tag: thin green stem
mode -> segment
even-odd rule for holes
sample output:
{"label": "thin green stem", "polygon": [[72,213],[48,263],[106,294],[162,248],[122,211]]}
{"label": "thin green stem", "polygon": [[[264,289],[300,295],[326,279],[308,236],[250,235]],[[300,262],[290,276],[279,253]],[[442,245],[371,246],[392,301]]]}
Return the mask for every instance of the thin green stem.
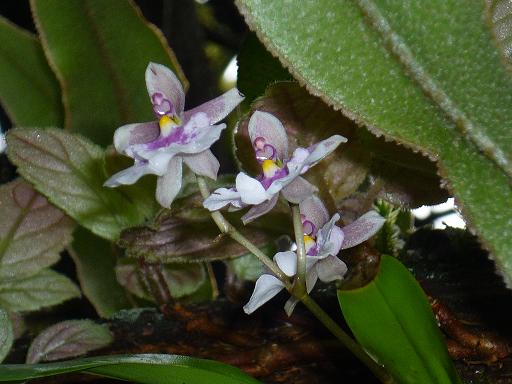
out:
{"label": "thin green stem", "polygon": [[293,217],[293,223],[294,229],[295,241],[297,248],[297,272],[294,280],[293,291],[294,296],[299,298],[303,296],[307,293],[306,286],[306,253],[304,239],[304,234],[301,216],[299,207],[296,203],[291,206]]}
{"label": "thin green stem", "polygon": [[393,379],[386,371],[383,367],[379,365],[364,351],[360,345],[356,342],[345,332],[341,328],[312,298],[308,295],[304,295],[300,300],[321,323],[348,349],[361,361],[365,364],[382,383],[389,384],[395,383]]}

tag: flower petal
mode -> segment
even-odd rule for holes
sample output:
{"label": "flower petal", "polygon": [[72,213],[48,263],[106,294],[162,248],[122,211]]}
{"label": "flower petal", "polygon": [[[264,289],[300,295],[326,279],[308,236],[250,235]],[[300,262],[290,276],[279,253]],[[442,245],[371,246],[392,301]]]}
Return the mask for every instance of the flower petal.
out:
{"label": "flower petal", "polygon": [[[294,153],[287,165],[291,173],[297,171],[301,174],[305,173],[308,169],[316,164],[331,153],[342,143],[347,142],[346,138],[340,135],[334,135],[311,146],[306,149],[302,148],[297,148]],[[305,150],[309,153],[307,156]]]}
{"label": "flower petal", "polygon": [[184,122],[188,121],[190,117],[199,112],[205,113],[208,117],[210,126],[222,120],[239,104],[243,101],[244,97],[235,87],[222,95],[192,109],[184,112]]}
{"label": "flower petal", "polygon": [[171,152],[191,154],[196,154],[208,150],[214,142],[215,142],[219,139],[222,131],[226,128],[226,124],[220,124],[216,125],[207,125],[200,127],[194,127],[192,134],[194,136],[187,144],[174,143],[168,146],[166,150]]}
{"label": "flower petal", "polygon": [[156,198],[160,205],[166,208],[169,208],[174,199],[179,192],[181,188],[182,182],[182,158],[179,156],[175,156],[169,161],[167,171],[164,175],[158,178],[157,183],[156,194]]}
{"label": "flower petal", "polygon": [[203,201],[203,206],[210,211],[218,210],[222,208],[227,205],[231,204],[236,207],[241,206],[240,193],[233,188],[219,188],[213,192],[210,196]]}
{"label": "flower petal", "polygon": [[386,220],[375,211],[369,211],[352,223],[342,228],[345,236],[341,249],[345,249],[353,247],[367,240],[377,233],[383,225]]}
{"label": "flower petal", "polygon": [[299,301],[298,299],[292,296],[292,297],[289,298],[285,304],[284,308],[287,315],[290,316],[291,316],[295,308]]}
{"label": "flower petal", "polygon": [[286,160],[288,157],[288,140],[284,126],[276,117],[269,113],[260,111],[255,111],[249,120],[248,129],[252,144],[258,138],[263,138],[266,144],[269,144],[275,148],[277,153],[277,157],[282,160]]}
{"label": "flower petal", "polygon": [[0,154],[1,154],[6,150],[7,146],[6,139],[5,140],[5,136],[0,130]]}
{"label": "flower petal", "polygon": [[152,100],[154,94],[158,93],[162,94],[164,98],[170,100],[177,114],[181,115],[184,109],[185,97],[184,91],[181,83],[174,73],[168,68],[160,64],[152,63],[151,61],[147,67],[145,75],[146,84],[150,99]]}
{"label": "flower petal", "polygon": [[307,262],[309,258],[309,260],[311,265],[310,266],[307,270],[306,277],[306,289],[309,294],[313,289],[318,279],[318,275],[317,270],[315,266],[318,261],[318,259],[311,259],[310,257],[306,257]]}
{"label": "flower petal", "polygon": [[273,259],[281,270],[285,274],[290,277],[294,276],[297,272],[297,256],[295,252],[289,251],[281,252],[276,253]]}
{"label": "flower petal", "polygon": [[162,176],[167,173],[170,161],[176,155],[172,153],[161,152],[157,152],[147,159],[148,166],[151,170],[151,173],[155,174],[159,176]]}
{"label": "flower petal", "polygon": [[341,280],[344,276],[347,271],[347,267],[345,263],[335,256],[329,256],[321,260],[316,263],[316,268],[318,275],[319,279],[324,282],[331,282],[337,280]]}
{"label": "flower petal", "polygon": [[283,283],[279,279],[272,275],[267,274],[263,274],[257,279],[253,293],[249,301],[243,308],[246,314],[250,314],[279,293],[284,287]]}
{"label": "flower petal", "polygon": [[252,207],[246,214],[241,217],[241,219],[244,225],[249,223],[270,211],[276,205],[279,195],[275,194],[271,199],[259,204]]}
{"label": "flower petal", "polygon": [[344,237],[344,232],[338,227],[334,224],[340,219],[340,214],[335,214],[318,232],[317,243],[319,250],[317,258],[322,259],[330,255],[336,256],[339,252],[341,248]]}
{"label": "flower petal", "polygon": [[220,165],[217,159],[209,149],[198,154],[190,155],[184,155],[183,160],[188,167],[196,174],[208,177],[215,180],[217,179],[217,176]]}
{"label": "flower petal", "polygon": [[236,178],[236,189],[240,194],[242,202],[246,204],[254,205],[259,204],[263,202],[269,198],[263,186],[259,181],[255,179],[250,177],[241,171]]}
{"label": "flower petal", "polygon": [[321,200],[316,196],[311,196],[301,202],[299,206],[301,214],[305,215],[305,219],[310,221],[318,230],[329,221],[329,215],[327,210]]}
{"label": "flower petal", "polygon": [[157,122],[149,122],[145,123],[138,123],[125,125],[118,128],[114,134],[114,145],[118,153],[124,153],[125,149],[130,146],[136,144],[144,144],[153,141],[159,136],[160,130]]}
{"label": "flower petal", "polygon": [[292,203],[297,204],[310,197],[316,192],[318,191],[318,188],[310,183],[302,177],[297,177],[291,182],[287,185],[283,187],[282,192],[283,197],[288,201]]}
{"label": "flower petal", "polygon": [[104,182],[104,186],[113,188],[122,185],[129,185],[133,184],[141,177],[147,174],[152,174],[154,173],[151,168],[146,163],[142,164],[140,163],[134,165],[119,172],[111,176],[108,180]]}

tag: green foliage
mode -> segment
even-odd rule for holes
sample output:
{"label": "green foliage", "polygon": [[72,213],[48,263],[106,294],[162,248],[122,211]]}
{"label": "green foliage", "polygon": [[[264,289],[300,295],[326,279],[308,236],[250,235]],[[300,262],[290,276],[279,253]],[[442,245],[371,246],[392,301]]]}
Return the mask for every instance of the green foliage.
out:
{"label": "green foliage", "polygon": [[0,101],[14,124],[19,126],[30,125],[44,126],[51,125],[61,126],[63,122],[63,112],[60,87],[46,60],[40,43],[36,37],[12,24],[0,16]]}
{"label": "green foliage", "polygon": [[106,326],[97,324],[90,320],[69,320],[55,324],[41,332],[32,342],[27,353],[26,364],[34,364],[43,361],[49,361],[60,360],[79,356],[93,350],[99,349],[108,345],[113,341],[113,336]]}
{"label": "green foliage", "polygon": [[0,364],[8,354],[12,346],[14,339],[14,335],[13,328],[8,312],[0,308]]}
{"label": "green foliage", "polygon": [[380,364],[384,366],[399,383],[442,383],[451,384],[460,382],[447,350],[444,339],[437,325],[426,296],[413,276],[401,263],[392,257],[384,255],[381,260],[380,270],[376,278],[366,286],[354,290],[338,291],[338,298],[344,317],[358,341]]}
{"label": "green foliage", "polygon": [[114,130],[123,124],[152,120],[153,116],[144,81],[144,71],[150,60],[165,65],[174,70],[186,86],[186,81],[176,60],[159,30],[144,20],[139,10],[129,1],[106,2],[99,0],[72,0],[64,2],[57,0],[31,0],[32,13],[47,56],[62,86],[66,120],[65,124],[66,128],[86,136],[98,144],[104,145],[111,144]]}
{"label": "green foliage", "polygon": [[80,224],[89,229],[94,233],[109,240],[115,240],[123,228],[140,224],[152,213],[147,207],[147,202],[141,196],[139,186],[127,187],[123,189],[111,189],[103,187],[103,183],[109,176],[106,171],[103,149],[80,136],[56,129],[25,129],[19,128],[9,131],[7,135],[9,159],[18,167],[18,172],[29,181],[54,204],[63,210]]}
{"label": "green foliage", "polygon": [[74,239],[70,253],[76,266],[77,276],[83,293],[91,303],[101,317],[110,317],[119,310],[130,307],[125,291],[119,284],[116,279],[114,268],[115,268],[115,259],[112,251],[113,247],[111,243],[95,235],[83,228],[78,228],[74,234]]}
{"label": "green foliage", "polygon": [[512,82],[503,64],[484,16],[485,3],[456,0],[430,2],[427,7],[423,1],[394,2],[387,0],[338,1],[334,0],[276,2],[269,0],[236,0],[237,5],[249,24],[270,51],[312,92],[359,123],[409,146],[422,150],[437,161],[440,173],[457,199],[467,220],[492,252],[501,271],[508,277],[512,276],[512,212],[509,208],[512,200],[511,175],[512,142],[509,133],[512,128]]}
{"label": "green foliage", "polygon": [[257,384],[258,381],[248,376],[237,368],[218,362],[175,355],[144,354],[146,355],[128,355],[87,358],[55,363],[27,365],[0,365],[0,382],[22,381],[73,372],[81,372],[145,384],[197,384],[212,383],[235,384]]}

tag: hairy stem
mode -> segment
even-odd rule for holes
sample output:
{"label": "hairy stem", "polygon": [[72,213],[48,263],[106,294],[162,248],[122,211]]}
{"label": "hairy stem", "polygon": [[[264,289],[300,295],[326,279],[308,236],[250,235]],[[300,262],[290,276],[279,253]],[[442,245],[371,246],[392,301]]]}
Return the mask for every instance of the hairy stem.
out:
{"label": "hairy stem", "polygon": [[297,248],[297,272],[294,280],[293,291],[294,296],[300,298],[307,293],[306,286],[306,253],[304,239],[304,234],[301,216],[299,207],[296,203],[291,206],[292,210],[295,241]]}

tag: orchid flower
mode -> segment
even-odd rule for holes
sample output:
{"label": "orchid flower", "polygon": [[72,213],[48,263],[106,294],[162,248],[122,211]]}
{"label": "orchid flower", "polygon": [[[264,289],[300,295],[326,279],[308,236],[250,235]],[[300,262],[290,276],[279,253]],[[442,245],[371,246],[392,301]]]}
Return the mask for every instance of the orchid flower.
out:
{"label": "orchid flower", "polygon": [[209,149],[213,143],[219,139],[221,132],[226,126],[225,124],[215,124],[225,117],[243,100],[243,96],[234,88],[220,96],[188,111],[184,111],[185,97],[184,91],[179,80],[171,70],[160,64],[150,63],[146,69],[145,78],[149,95],[157,120],[152,122],[129,124],[118,128],[114,135],[114,145],[117,151],[134,159],[134,165],[117,173],[107,180],[104,185],[110,187],[135,183],[142,175],[153,174],[158,176],[156,192],[156,199],[164,207],[169,207],[181,188],[182,180],[182,165],[183,161],[195,174],[216,179],[219,167],[219,162]]}
{"label": "orchid flower", "polygon": [[260,111],[256,111],[251,117],[248,125],[249,135],[255,152],[255,156],[262,168],[262,173],[257,178],[253,178],[242,172],[237,175],[234,188],[221,188],[214,191],[203,203],[205,208],[214,211],[228,205],[237,209],[250,205],[254,206],[241,218],[245,224],[265,214],[275,206],[280,192],[287,201],[297,204],[314,194],[318,189],[300,176],[317,163],[336,149],[339,144],[348,141],[343,136],[334,135],[329,138],[307,148],[297,148],[289,159],[287,134],[281,122],[272,114]]}
{"label": "orchid flower", "polygon": [[[326,209],[318,197],[312,196],[299,204],[304,232],[304,240],[306,251],[306,288],[308,293],[312,291],[318,279],[324,282],[330,282],[342,279],[347,271],[346,264],[337,257],[341,249],[351,248],[369,239],[379,231],[386,220],[375,211],[369,211],[354,222],[342,228],[334,225],[340,218],[338,212],[330,218]],[[275,276],[268,274],[263,274],[256,282],[254,291],[248,303],[244,306],[244,310],[248,315],[280,292],[284,288],[284,284]],[[289,277],[295,276],[297,272],[297,255],[291,251],[276,253],[274,260],[280,269]],[[292,296],[285,304],[285,311],[290,316],[299,300]]]}

